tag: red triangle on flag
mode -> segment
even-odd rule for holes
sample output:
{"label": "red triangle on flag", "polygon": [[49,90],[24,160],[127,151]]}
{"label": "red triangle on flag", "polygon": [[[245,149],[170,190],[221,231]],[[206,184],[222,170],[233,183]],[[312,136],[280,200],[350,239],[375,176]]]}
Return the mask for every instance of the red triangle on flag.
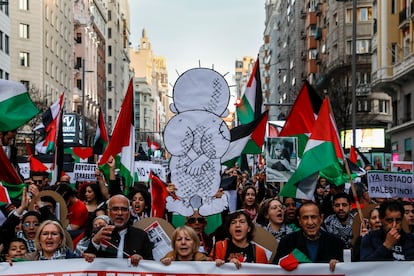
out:
{"label": "red triangle on flag", "polygon": [[314,125],[310,139],[311,140],[328,141],[333,143],[335,149],[336,155],[339,159],[344,159],[344,156],[339,137],[338,133],[334,119],[332,115],[331,108],[328,97],[326,97],[323,102],[318,115],[317,121]]}
{"label": "red triangle on flag", "polygon": [[0,204],[2,203],[6,204],[6,205],[11,203],[11,201],[7,190],[0,182]]}
{"label": "red triangle on flag", "polygon": [[49,170],[47,166],[46,166],[40,161],[33,156],[29,156],[30,170],[30,171],[37,172],[47,172]]}

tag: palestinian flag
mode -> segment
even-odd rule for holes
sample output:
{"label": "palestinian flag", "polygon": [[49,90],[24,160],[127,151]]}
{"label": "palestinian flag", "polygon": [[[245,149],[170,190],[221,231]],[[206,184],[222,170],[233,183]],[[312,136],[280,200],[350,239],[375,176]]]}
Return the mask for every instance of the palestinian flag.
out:
{"label": "palestinian flag", "polygon": [[[304,150],[302,159],[297,169],[283,188],[279,194],[279,196],[291,197],[295,198],[312,200],[318,176],[321,171],[331,169],[332,166],[335,166],[344,159],[344,154],[339,139],[337,128],[332,116],[328,97],[325,97],[318,116],[312,129],[311,135]],[[342,174],[342,171],[332,171],[335,173]]]}
{"label": "palestinian flag", "polygon": [[309,83],[305,80],[299,93],[286,120],[284,127],[281,131],[279,136],[283,137],[288,136],[293,136],[298,137],[298,156],[301,157],[307,142],[322,102],[321,98],[319,96]]}
{"label": "palestinian flag", "polygon": [[151,217],[155,217],[164,218],[164,214],[166,206],[166,198],[167,198],[169,194],[167,190],[167,186],[158,176],[153,174],[151,170],[149,177],[151,181],[151,194],[152,196]]}
{"label": "palestinian flag", "polygon": [[50,169],[49,168],[36,158],[32,155],[29,156],[30,171],[35,172],[46,172]]}
{"label": "palestinian flag", "polygon": [[263,94],[261,86],[261,82],[259,64],[259,59],[257,59],[246,87],[243,97],[242,97],[240,105],[238,105],[236,109],[238,121],[242,124],[246,124],[251,122],[262,114],[263,106],[262,108],[263,102]]}
{"label": "palestinian flag", "polygon": [[22,83],[8,80],[0,79],[0,131],[8,131],[16,129],[20,127],[37,115],[40,111],[38,109],[32,101],[28,93],[27,89]]}
{"label": "palestinian flag", "polygon": [[[329,182],[333,183],[337,186],[344,184],[349,182],[349,177],[346,171],[345,164],[342,162],[337,162],[337,163],[330,166],[320,171],[320,176],[326,178]],[[354,163],[350,160],[347,157],[346,160],[351,174],[351,178],[354,179],[359,176],[366,174],[366,171],[358,165]]]}
{"label": "palestinian flag", "polygon": [[103,113],[101,109],[100,108],[99,113],[98,124],[96,130],[95,139],[94,137],[93,153],[96,154],[102,154],[106,148],[109,142],[109,140],[105,124]]}
{"label": "palestinian flag", "polygon": [[0,147],[0,164],[1,162],[0,171],[0,180],[1,184],[0,199],[0,205],[8,204],[10,198],[17,198],[21,196],[24,187],[27,186],[23,182],[14,168],[7,157],[2,147]]}
{"label": "palestinian flag", "polygon": [[7,205],[11,203],[11,201],[8,193],[7,188],[2,185],[0,181],[0,206],[5,205]]}
{"label": "palestinian flag", "polygon": [[160,149],[160,148],[159,144],[154,141],[151,141],[150,137],[148,135],[147,140],[148,152],[148,156],[152,156],[152,155],[155,151]]}
{"label": "palestinian flag", "polygon": [[241,125],[230,130],[231,141],[228,149],[225,154],[221,159],[221,164],[229,164],[243,154],[258,154],[262,153],[262,147],[264,143],[264,138],[266,130],[266,126],[268,118],[268,111],[266,111],[259,116],[259,117],[249,124]]}
{"label": "palestinian flag", "polygon": [[70,154],[74,160],[74,163],[81,163],[88,162],[89,156],[90,158],[93,154],[93,152],[92,147],[72,147],[68,148],[64,148],[64,153],[66,154]]}
{"label": "palestinian flag", "polygon": [[37,126],[34,130],[40,132],[42,137],[40,142],[36,144],[35,148],[36,148],[37,152],[44,154],[51,152],[53,152],[57,142],[58,134],[58,130],[60,117],[63,107],[64,93],[62,93],[58,100],[50,106],[51,107],[42,114],[42,123]]}
{"label": "palestinian flag", "polygon": [[134,157],[135,149],[135,135],[134,120],[133,81],[131,79],[124,99],[121,108],[120,112],[115,124],[111,139],[98,164],[103,171],[106,179],[109,179],[109,167],[106,163],[111,155],[114,157],[116,162],[116,168],[119,169],[120,176],[123,178],[123,182],[126,188],[126,194],[131,186],[132,187],[134,181],[135,161]]}

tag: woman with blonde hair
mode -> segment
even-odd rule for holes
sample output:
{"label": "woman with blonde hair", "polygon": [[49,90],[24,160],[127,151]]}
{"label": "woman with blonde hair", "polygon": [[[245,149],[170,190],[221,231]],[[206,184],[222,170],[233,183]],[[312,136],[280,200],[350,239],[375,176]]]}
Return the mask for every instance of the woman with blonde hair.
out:
{"label": "woman with blonde hair", "polygon": [[39,227],[36,233],[35,239],[36,251],[31,253],[27,254],[27,260],[50,260],[63,259],[75,258],[80,257],[72,252],[72,250],[67,247],[67,242],[65,233],[63,228],[58,221],[50,220],[45,220]]}
{"label": "woman with blonde hair", "polygon": [[173,261],[210,261],[209,257],[199,251],[200,243],[198,236],[194,229],[188,226],[177,227],[172,236],[172,246],[173,250],[168,253],[160,260],[163,264],[168,265]]}

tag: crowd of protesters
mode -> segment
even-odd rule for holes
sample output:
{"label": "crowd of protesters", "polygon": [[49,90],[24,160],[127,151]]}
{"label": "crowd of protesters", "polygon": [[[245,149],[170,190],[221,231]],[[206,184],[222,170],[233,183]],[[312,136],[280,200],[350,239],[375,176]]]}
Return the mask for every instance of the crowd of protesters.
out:
{"label": "crowd of protesters", "polygon": [[[193,215],[186,217],[185,224],[177,227],[172,235],[171,251],[159,261],[167,266],[175,261],[215,261],[217,266],[232,262],[239,269],[243,263],[279,264],[287,270],[295,269],[298,263],[327,263],[330,270],[334,271],[336,263],[344,261],[344,249],[351,249],[353,261],[395,261],[414,260],[414,208],[412,202],[400,199],[370,198],[364,178],[355,185],[356,196],[346,190],[344,185],[335,185],[323,177],[319,177],[312,201],[285,197],[279,198],[279,183],[267,183],[265,168],[260,168],[252,175],[251,171],[242,171],[236,166],[223,170],[223,183],[231,182],[237,195],[235,210],[227,210],[222,213],[224,224],[210,234],[206,233],[207,219],[195,211]],[[132,265],[137,266],[141,260],[153,260],[152,245],[146,232],[134,226],[135,223],[150,216],[152,196],[147,185],[139,183],[125,192],[115,171],[115,160],[111,157],[107,163],[110,169],[109,180],[105,178],[100,170],[96,169],[96,182],[71,184],[67,175],[63,175],[57,183],[49,183],[48,174],[32,172],[19,202],[1,208],[4,219],[0,229],[0,248],[2,260],[11,264],[20,261],[47,260],[75,258],[83,258],[90,263],[96,258],[129,258]],[[253,241],[258,228],[268,231],[279,244],[274,258],[270,260],[263,248]],[[41,196],[41,191],[52,191],[61,197],[68,210],[66,218],[58,217],[56,209],[56,199],[50,196]],[[355,198],[364,210],[365,217],[361,220],[358,214]],[[166,215],[165,219],[171,222],[171,216]],[[169,192],[174,193],[174,187]]]}

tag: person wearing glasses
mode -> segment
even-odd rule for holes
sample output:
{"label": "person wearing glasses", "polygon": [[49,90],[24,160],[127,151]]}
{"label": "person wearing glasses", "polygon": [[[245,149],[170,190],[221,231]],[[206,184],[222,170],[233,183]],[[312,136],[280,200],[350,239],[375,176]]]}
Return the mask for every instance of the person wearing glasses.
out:
{"label": "person wearing glasses", "polygon": [[379,211],[379,215],[382,225],[381,229],[373,231],[371,231],[362,238],[361,245],[360,261],[410,261],[414,260],[414,236],[410,233],[405,233],[402,228],[402,224],[404,217],[404,208],[401,202],[396,200],[386,200],[380,204]]}
{"label": "person wearing glasses", "polygon": [[[41,221],[41,214],[37,211],[27,211],[31,199],[28,195],[26,186],[23,190],[20,206],[13,210],[1,227],[0,232],[0,243],[4,244],[9,241],[15,237],[18,237],[24,239],[26,243],[28,248],[28,252],[32,252],[36,251],[35,242],[35,235]],[[48,207],[43,207],[39,209],[42,210]]]}
{"label": "person wearing glasses", "polygon": [[54,220],[46,220],[40,225],[35,237],[36,252],[28,253],[25,257],[26,259],[31,261],[38,260],[53,260],[64,259],[76,258],[80,257],[71,251],[67,246],[67,242],[65,234],[65,231],[59,222]]}
{"label": "person wearing glasses", "polygon": [[275,198],[266,199],[260,206],[259,212],[256,223],[263,227],[266,231],[270,232],[278,241],[283,237],[290,233],[294,232],[293,228],[288,225],[284,223],[284,215],[286,208],[279,199]]}
{"label": "person wearing glasses", "polygon": [[130,214],[130,201],[123,195],[119,194],[111,197],[108,201],[108,215],[112,224],[102,227],[93,237],[90,244],[85,252],[84,257],[86,261],[91,262],[93,261],[95,257],[114,258],[130,258],[132,266],[138,266],[140,259],[153,260],[152,245],[146,232],[129,224]]}
{"label": "person wearing glasses", "polygon": [[213,244],[213,240],[211,236],[206,234],[205,232],[205,228],[207,224],[207,222],[206,218],[200,215],[197,210],[196,210],[192,216],[186,218],[186,222],[185,225],[190,227],[194,229],[200,241],[199,251],[204,254],[209,255],[210,252]]}

